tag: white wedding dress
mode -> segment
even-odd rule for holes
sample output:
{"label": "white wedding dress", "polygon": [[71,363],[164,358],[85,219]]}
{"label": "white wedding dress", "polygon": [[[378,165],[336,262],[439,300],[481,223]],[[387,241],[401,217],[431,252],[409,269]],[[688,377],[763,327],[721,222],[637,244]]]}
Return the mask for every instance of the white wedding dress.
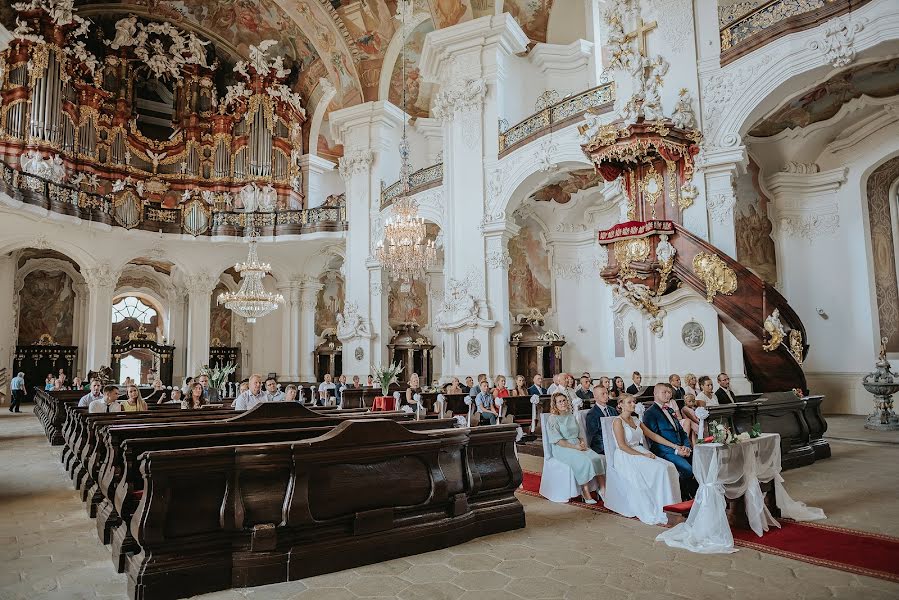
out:
{"label": "white wedding dress", "polygon": [[667,524],[667,517],[663,510],[664,506],[680,502],[680,498],[678,472],[673,464],[659,457],[651,458],[649,450],[643,445],[645,441],[638,421],[636,429],[619,417],[615,418],[623,424],[625,440],[628,446],[641,454],[640,456],[629,454],[617,448],[614,457],[614,468],[627,488],[625,494],[627,498],[626,506],[616,507],[616,512],[629,517],[636,517],[646,524]]}

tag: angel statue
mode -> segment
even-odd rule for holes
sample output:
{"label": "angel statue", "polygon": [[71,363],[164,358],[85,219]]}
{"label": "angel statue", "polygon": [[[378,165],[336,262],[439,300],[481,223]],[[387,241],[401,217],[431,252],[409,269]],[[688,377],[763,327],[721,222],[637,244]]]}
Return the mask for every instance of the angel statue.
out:
{"label": "angel statue", "polygon": [[192,56],[192,62],[205,68],[209,67],[207,60],[206,48],[204,47],[210,43],[209,41],[204,42],[197,36],[192,31],[189,35],[189,38],[187,48]]}
{"label": "angel statue", "polygon": [[692,106],[692,101],[689,93],[686,88],[682,88],[679,93],[679,98],[675,105],[672,117],[672,122],[675,127],[682,129],[691,129],[695,127],[696,123],[695,115]]}
{"label": "angel statue", "polygon": [[115,37],[112,42],[107,41],[108,46],[115,50],[124,47],[134,45],[137,31],[137,17],[133,15],[119,20],[115,25],[116,33]]}

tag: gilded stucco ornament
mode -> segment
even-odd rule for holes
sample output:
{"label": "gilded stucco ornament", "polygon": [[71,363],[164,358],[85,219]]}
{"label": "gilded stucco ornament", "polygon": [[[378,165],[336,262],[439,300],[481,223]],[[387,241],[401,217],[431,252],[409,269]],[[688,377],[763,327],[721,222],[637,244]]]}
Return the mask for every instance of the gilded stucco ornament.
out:
{"label": "gilded stucco ornament", "polygon": [[712,303],[716,294],[732,295],[737,290],[737,278],[735,273],[721,258],[716,255],[701,252],[693,258],[693,269],[696,274],[705,285],[706,289],[707,302]]}
{"label": "gilded stucco ornament", "polygon": [[775,309],[765,320],[764,325],[764,331],[768,334],[769,338],[768,342],[762,344],[763,349],[767,352],[771,352],[777,349],[783,341],[786,335],[785,330],[780,320],[779,310]]}
{"label": "gilded stucco ornament", "polygon": [[648,239],[644,238],[636,238],[632,239],[616,241],[613,246],[616,259],[620,267],[620,278],[626,279],[637,276],[631,267],[631,262],[644,260],[649,256],[650,250],[650,244]]}
{"label": "gilded stucco ornament", "polygon": [[790,330],[789,341],[790,350],[797,362],[802,366],[804,358],[803,347],[803,339],[801,331],[797,329]]}

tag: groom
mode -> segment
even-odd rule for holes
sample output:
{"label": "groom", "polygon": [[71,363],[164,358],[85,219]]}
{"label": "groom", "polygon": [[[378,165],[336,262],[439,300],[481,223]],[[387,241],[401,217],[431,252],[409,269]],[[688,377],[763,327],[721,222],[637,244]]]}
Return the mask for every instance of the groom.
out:
{"label": "groom", "polygon": [[654,404],[644,412],[641,420],[650,430],[678,446],[676,450],[651,441],[650,450],[656,455],[674,464],[679,474],[682,499],[692,498],[696,493],[698,485],[694,477],[691,462],[692,449],[690,443],[689,438],[671,409],[665,406],[670,400],[672,396],[672,388],[664,383],[657,383],[654,387]]}

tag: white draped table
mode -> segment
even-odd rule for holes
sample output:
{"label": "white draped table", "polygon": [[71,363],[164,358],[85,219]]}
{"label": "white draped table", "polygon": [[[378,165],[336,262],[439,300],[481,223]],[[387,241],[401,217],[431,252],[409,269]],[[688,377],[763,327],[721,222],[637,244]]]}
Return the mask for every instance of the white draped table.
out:
{"label": "white draped table", "polygon": [[768,433],[754,439],[726,445],[716,443],[698,444],[694,447],[692,465],[699,488],[687,520],[660,534],[656,538],[670,546],[683,548],[700,553],[726,553],[735,552],[733,537],[727,520],[725,497],[732,500],[744,496],[747,520],[752,530],[760,537],[772,526],[780,527],[765,505],[760,483],[774,482],[776,503],[783,517],[801,521],[825,519],[823,511],[793,500],[785,490],[781,474],[780,434]]}

